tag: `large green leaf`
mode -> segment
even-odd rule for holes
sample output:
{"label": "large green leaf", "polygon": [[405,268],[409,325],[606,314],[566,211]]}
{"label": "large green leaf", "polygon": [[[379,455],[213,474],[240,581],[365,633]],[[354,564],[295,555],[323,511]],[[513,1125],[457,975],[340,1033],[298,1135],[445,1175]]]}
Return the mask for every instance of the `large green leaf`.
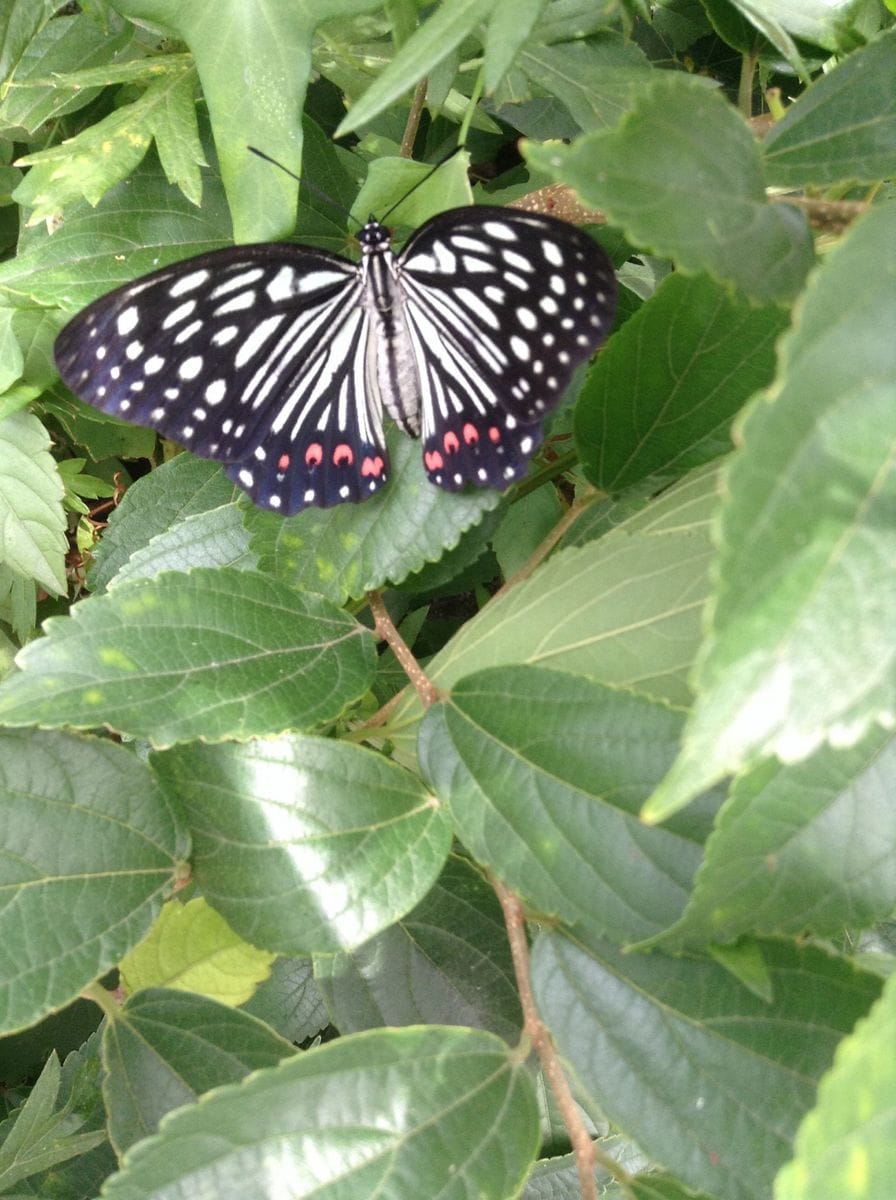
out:
{"label": "large green leaf", "polygon": [[146,1200],[150,1197],[214,1195],[215,1200],[311,1200],[355,1200],[372,1195],[381,1200],[414,1200],[434,1196],[444,1200],[504,1200],[519,1190],[537,1147],[538,1127],[534,1088],[523,1059],[490,1034],[461,1029],[415,1027],[403,1030],[381,1030],[345,1037],[256,1074],[242,1084],[217,1090],[202,1102],[169,1118],[160,1134],[132,1150],[123,1169],[103,1189],[109,1200]]}
{"label": "large green leaf", "polygon": [[673,272],[602,350],[583,388],[575,410],[575,436],[586,476],[599,487],[610,492],[627,488],[652,475],[678,475],[731,449],[729,429],[733,416],[752,393],[772,380],[775,365],[774,342],[787,323],[787,314],[776,305],[753,305],[703,274],[690,278]]}
{"label": "large green leaf", "polygon": [[[700,642],[702,608],[709,593],[708,568],[713,553],[708,528],[718,504],[716,473],[705,469],[691,474],[605,537],[556,553],[529,578],[486,605],[427,665],[428,676],[440,687],[447,689],[464,676],[485,667],[509,663],[525,663],[569,671],[608,684],[627,687],[651,698],[686,704],[690,697],[687,679]],[[391,733],[406,747],[421,715],[418,697],[409,693],[400,702],[390,720]]]}
{"label": "large green leaf", "polygon": [[119,1155],[139,1140],[155,1132],[162,1117],[174,1109],[194,1102],[204,1091],[239,1080],[255,1070],[271,1067],[295,1053],[295,1048],[257,1019],[200,995],[158,988],[139,991],[109,1018],[103,1033],[103,1093],[109,1118],[109,1135]]}
{"label": "large green leaf", "polygon": [[769,183],[783,187],[818,186],[844,181],[873,182],[896,175],[896,30],[892,29],[847,57],[836,69],[824,74],[791,106],[783,118],[772,127],[762,147]]}
{"label": "large green leaf", "polygon": [[169,794],[182,808],[194,838],[193,872],[205,898],[244,939],[262,948],[293,954],[346,950],[357,946],[408,913],[434,883],[450,850],[451,822],[417,778],[376,753],[345,742],[294,735],[265,741],[211,746],[192,744],[153,758],[153,765]]}
{"label": "large green leaf", "polygon": [[560,1053],[570,1065],[586,1110],[604,1115],[687,1185],[730,1200],[752,1200],[769,1194],[776,1170],[789,1158],[798,1123],[813,1104],[817,1082],[830,1065],[838,1042],[867,1011],[880,992],[881,980],[815,948],[769,943],[761,947],[774,996],[763,1000],[711,961],[651,955],[626,955],[600,942],[576,944],[555,933],[540,935],[533,949],[532,979],[539,1010],[551,1028]]}
{"label": "large green leaf", "polygon": [[585,135],[570,146],[528,146],[525,156],[536,168],[572,185],[586,203],[606,211],[609,221],[620,226],[633,244],[674,259],[680,268],[690,273],[704,271],[763,302],[790,300],[801,288],[813,258],[812,241],[803,216],[790,207],[767,202],[759,152],[748,126],[727,101],[693,78],[678,73],[660,72],[639,91],[637,103],[615,129]]}
{"label": "large green leaf", "polygon": [[664,928],[682,912],[702,850],[694,830],[664,830],[662,839],[640,824],[636,811],[676,753],[682,717],[665,706],[564,673],[525,666],[499,668],[471,675],[455,685],[449,698],[429,711],[421,729],[418,755],[437,794],[450,806],[458,836],[478,860],[521,895],[531,907],[619,942],[632,941]]}
{"label": "large green leaf", "polygon": [[820,1084],[817,1105],[798,1130],[794,1160],[784,1168],[775,1182],[775,1200],[843,1200],[846,1196],[861,1200],[889,1200],[896,1175],[896,1057],[892,1053],[896,1038],[896,976],[889,978],[882,996],[869,1015],[838,1048],[832,1069]]}
{"label": "large green leaf", "polygon": [[231,568],[200,568],[188,573],[170,573],[121,585],[108,594],[79,602],[67,617],[53,617],[45,624],[46,636],[29,643],[16,659],[21,671],[0,684],[0,724],[91,727],[103,726],[148,739],[159,747],[198,737],[212,740],[312,727],[334,719],[369,688],[376,657],[371,634],[322,597],[297,593],[267,576]]}
{"label": "large green leaf", "polygon": [[116,9],[129,18],[147,20],[178,35],[193,53],[211,120],[219,164],[233,220],[236,242],[273,240],[293,232],[298,188],[296,181],[247,152],[248,145],[255,145],[299,174],[302,155],[301,113],[311,68],[311,47],[314,31],[320,22],[376,8],[378,0],[319,0],[313,5],[286,6],[276,3],[245,4],[242,0],[196,0],[186,5],[177,0],[117,0]]}
{"label": "large green leaf", "polygon": [[839,745],[856,743],[876,720],[891,724],[896,698],[896,592],[892,581],[896,556],[896,338],[896,259],[880,250],[896,243],[896,207],[882,206],[863,217],[812,278],[792,333],[783,342],[778,378],[771,398],[757,399],[738,430],[741,447],[726,475],[728,498],[721,513],[717,595],[709,638],[698,674],[699,694],[679,760],[648,808],[652,820],[679,806],[711,783],[769,753],[791,762],[803,758],[826,738]]}
{"label": "large green leaf", "polygon": [[84,987],[117,963],[121,956],[144,936],[174,883],[180,861],[187,852],[187,841],[148,767],[131,752],[113,743],[73,735],[32,731],[0,731],[0,896],[0,1029],[6,1032],[32,1024],[41,1016],[72,1001]]}

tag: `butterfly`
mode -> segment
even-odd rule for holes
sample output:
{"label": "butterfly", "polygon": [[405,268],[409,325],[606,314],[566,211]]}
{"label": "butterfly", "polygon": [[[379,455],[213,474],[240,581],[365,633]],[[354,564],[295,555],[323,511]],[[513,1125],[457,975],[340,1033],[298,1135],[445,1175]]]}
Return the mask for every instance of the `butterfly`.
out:
{"label": "butterfly", "polygon": [[63,382],[82,399],[105,412],[152,428],[197,454],[217,461],[256,504],[288,516],[309,505],[324,507],[368,498],[388,481],[389,464],[383,431],[384,411],[406,434],[421,438],[425,471],[431,483],[453,492],[469,484],[503,490],[522,475],[542,438],[542,420],[559,402],[573,371],[607,337],[615,310],[616,284],[611,262],[596,242],[577,228],[550,216],[490,206],[449,209],[420,226],[397,255],[386,227],[372,218],[359,230],[360,263],[310,247],[286,243],[243,245],[211,252],[170,265],[102,296],[75,316],[56,337],[55,357]]}

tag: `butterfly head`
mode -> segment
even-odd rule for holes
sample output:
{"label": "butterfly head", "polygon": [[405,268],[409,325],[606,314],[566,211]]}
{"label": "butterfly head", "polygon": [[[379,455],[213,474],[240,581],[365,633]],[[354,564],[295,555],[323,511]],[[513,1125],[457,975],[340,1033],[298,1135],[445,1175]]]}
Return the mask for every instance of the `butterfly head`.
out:
{"label": "butterfly head", "polygon": [[371,214],[367,222],[358,233],[357,238],[363,253],[370,253],[381,249],[390,244],[391,238],[390,231]]}

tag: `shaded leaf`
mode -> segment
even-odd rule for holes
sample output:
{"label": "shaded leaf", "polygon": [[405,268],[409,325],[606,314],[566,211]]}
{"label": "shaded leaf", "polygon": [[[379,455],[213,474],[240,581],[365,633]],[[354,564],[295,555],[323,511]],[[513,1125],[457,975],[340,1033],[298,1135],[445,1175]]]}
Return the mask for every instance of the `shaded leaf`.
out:
{"label": "shaded leaf", "polygon": [[26,578],[34,578],[48,593],[61,594],[67,590],[64,568],[64,556],[67,545],[65,534],[66,524],[62,506],[63,486],[50,453],[50,439],[40,421],[30,413],[22,411],[0,420],[0,560]]}
{"label": "shaded leaf", "polygon": [[149,769],[132,753],[113,743],[78,736],[29,730],[22,733],[0,730],[0,891],[5,897],[0,916],[0,1027],[6,1032],[32,1024],[41,1016],[70,1002],[146,934],[174,882],[187,842]]}

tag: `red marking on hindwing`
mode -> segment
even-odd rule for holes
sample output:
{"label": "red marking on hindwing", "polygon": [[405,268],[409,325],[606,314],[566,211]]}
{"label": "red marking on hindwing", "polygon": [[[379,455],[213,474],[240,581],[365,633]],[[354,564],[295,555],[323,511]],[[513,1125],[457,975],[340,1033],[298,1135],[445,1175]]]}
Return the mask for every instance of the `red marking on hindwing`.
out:
{"label": "red marking on hindwing", "polygon": [[361,473],[362,477],[371,476],[377,478],[383,473],[384,467],[384,462],[381,456],[374,457],[367,456],[363,460],[361,468]]}
{"label": "red marking on hindwing", "polygon": [[477,443],[479,439],[479,433],[475,426],[468,422],[464,424],[462,431],[464,442],[468,445]]}
{"label": "red marking on hindwing", "polygon": [[501,441],[501,433],[499,427],[493,426],[488,429],[488,435],[493,444]]}
{"label": "red marking on hindwing", "polygon": [[447,454],[452,454],[457,452],[460,447],[460,442],[456,434],[452,431],[447,431],[443,437],[443,448]]}
{"label": "red marking on hindwing", "polygon": [[428,471],[436,471],[441,469],[444,465],[444,461],[441,454],[438,450],[432,450],[424,452],[424,460],[425,466]]}
{"label": "red marking on hindwing", "polygon": [[316,467],[320,465],[323,459],[323,447],[318,443],[311,443],[308,447],[305,453],[305,462],[308,467]]}
{"label": "red marking on hindwing", "polygon": [[350,445],[343,443],[336,446],[332,455],[333,466],[352,465],[354,461],[354,454]]}
{"label": "red marking on hindwing", "polygon": [[278,471],[285,472],[289,467],[291,459],[289,453],[283,453],[278,460]]}

